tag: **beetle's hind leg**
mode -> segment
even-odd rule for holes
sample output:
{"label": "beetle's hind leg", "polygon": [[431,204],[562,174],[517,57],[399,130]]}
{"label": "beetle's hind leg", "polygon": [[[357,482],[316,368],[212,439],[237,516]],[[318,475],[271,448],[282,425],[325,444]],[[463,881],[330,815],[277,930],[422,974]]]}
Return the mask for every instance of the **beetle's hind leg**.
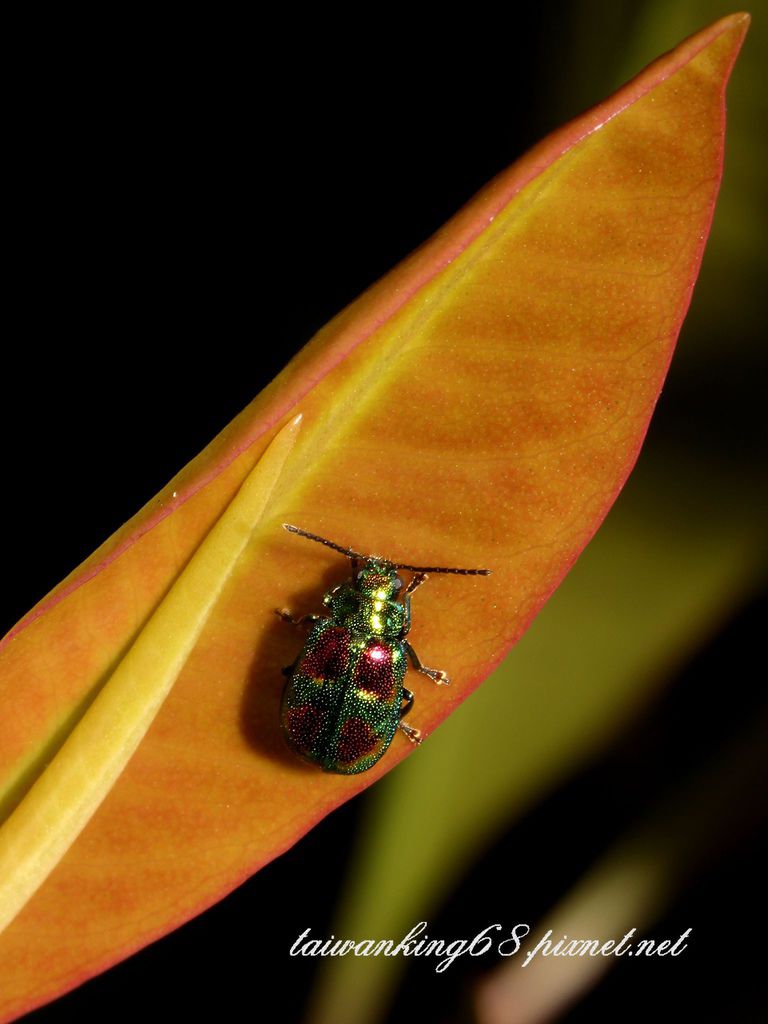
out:
{"label": "beetle's hind leg", "polygon": [[421,731],[402,722],[398,722],[398,727],[414,745],[420,745],[422,741]]}
{"label": "beetle's hind leg", "polygon": [[398,727],[413,744],[417,745],[421,744],[422,740],[421,731],[408,725],[403,722],[403,718],[409,713],[413,706],[414,702],[414,694],[408,689],[404,687],[403,694],[403,698],[405,703],[401,709]]}
{"label": "beetle's hind leg", "polygon": [[444,671],[431,668],[423,665],[417,655],[410,643],[405,640],[404,645],[412,663],[414,669],[419,672],[426,675],[439,685],[450,685],[450,679]]}

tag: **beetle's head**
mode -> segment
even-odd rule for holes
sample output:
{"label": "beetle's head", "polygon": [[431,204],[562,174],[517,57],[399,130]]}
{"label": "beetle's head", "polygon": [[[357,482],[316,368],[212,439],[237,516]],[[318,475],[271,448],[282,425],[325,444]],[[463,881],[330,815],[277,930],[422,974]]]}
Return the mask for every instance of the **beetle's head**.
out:
{"label": "beetle's head", "polygon": [[385,600],[390,600],[397,596],[398,591],[402,588],[403,582],[392,564],[382,559],[373,558],[366,560],[356,577],[357,590],[372,599]]}

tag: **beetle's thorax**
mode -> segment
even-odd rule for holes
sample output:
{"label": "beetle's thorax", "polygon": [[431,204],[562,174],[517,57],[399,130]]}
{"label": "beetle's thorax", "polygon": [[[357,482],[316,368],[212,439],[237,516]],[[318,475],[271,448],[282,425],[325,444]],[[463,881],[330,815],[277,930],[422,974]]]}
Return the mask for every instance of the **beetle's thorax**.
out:
{"label": "beetle's thorax", "polygon": [[334,596],[331,603],[332,616],[338,624],[347,628],[354,634],[370,636],[379,636],[385,639],[394,639],[401,635],[404,621],[404,608],[394,599],[403,584],[393,567],[382,560],[366,560],[352,582],[343,585]]}
{"label": "beetle's thorax", "polygon": [[357,574],[355,581],[356,588],[364,595],[372,600],[390,600],[395,597],[402,586],[402,581],[399,577],[395,568],[383,559],[372,558],[366,560]]}

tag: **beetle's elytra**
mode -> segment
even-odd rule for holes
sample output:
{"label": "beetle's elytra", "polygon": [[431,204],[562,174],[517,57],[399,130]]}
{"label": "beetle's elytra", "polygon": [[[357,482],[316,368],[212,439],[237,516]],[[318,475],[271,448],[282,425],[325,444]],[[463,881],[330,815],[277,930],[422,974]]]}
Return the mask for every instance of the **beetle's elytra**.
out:
{"label": "beetle's elytra", "polygon": [[[304,647],[294,664],[283,670],[288,677],[283,694],[281,714],[282,727],[288,743],[298,755],[330,772],[355,775],[372,767],[387,750],[398,727],[413,743],[421,743],[420,731],[402,722],[414,704],[414,694],[403,685],[408,657],[414,669],[444,686],[450,682],[445,672],[423,666],[407,639],[411,624],[411,595],[433,572],[466,575],[489,575],[491,570],[412,566],[360,553],[286,523],[284,529],[339,551],[351,560],[351,579],[332,588],[324,597],[325,615],[308,615],[296,620],[285,610],[276,613],[295,625],[313,623]],[[415,573],[405,589],[397,569]]]}

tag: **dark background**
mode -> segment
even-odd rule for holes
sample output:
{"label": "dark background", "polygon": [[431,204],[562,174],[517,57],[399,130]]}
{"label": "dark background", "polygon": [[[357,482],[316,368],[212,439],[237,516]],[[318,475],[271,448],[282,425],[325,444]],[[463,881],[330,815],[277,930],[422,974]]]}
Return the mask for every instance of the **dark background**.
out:
{"label": "dark background", "polygon": [[[4,631],[148,499],[258,392],[321,325],[435,230],[487,180],[549,130],[616,87],[610,67],[594,67],[594,54],[613,54],[632,34],[638,5],[589,5],[549,4],[505,18],[489,8],[462,12],[460,22],[416,27],[411,14],[378,11],[366,27],[296,14],[295,23],[47,25],[42,42],[32,33],[14,111],[8,202],[12,223],[2,405],[5,563]],[[515,918],[536,924],[639,809],[749,727],[759,712],[765,598],[746,600],[641,721],[510,830],[458,888],[431,932],[467,936],[497,916],[511,860],[528,881]],[[286,950],[310,920],[316,934],[327,934],[364,797],[338,810],[285,855],[200,918],[26,1019],[32,1024],[211,1013],[224,1020],[259,1019],[265,984],[284,1021],[299,1021],[316,961],[288,960]],[[768,844],[765,819],[757,814],[742,821],[720,857],[696,874],[652,933],[664,938],[694,927],[690,950],[679,959],[622,964],[564,1020],[757,1020],[762,921],[757,908]],[[473,960],[436,976],[429,962],[412,962],[391,1020],[467,1021]],[[693,394],[674,372],[655,429],[663,433],[709,397],[705,387]],[[734,408],[731,416],[713,416],[739,451],[754,445],[755,409]],[[638,792],[619,792],[612,780],[626,759],[651,765]],[[722,689],[747,674],[755,683],[724,712]],[[579,59],[578,40],[588,46],[591,80]],[[567,835],[569,857],[550,856]]]}

